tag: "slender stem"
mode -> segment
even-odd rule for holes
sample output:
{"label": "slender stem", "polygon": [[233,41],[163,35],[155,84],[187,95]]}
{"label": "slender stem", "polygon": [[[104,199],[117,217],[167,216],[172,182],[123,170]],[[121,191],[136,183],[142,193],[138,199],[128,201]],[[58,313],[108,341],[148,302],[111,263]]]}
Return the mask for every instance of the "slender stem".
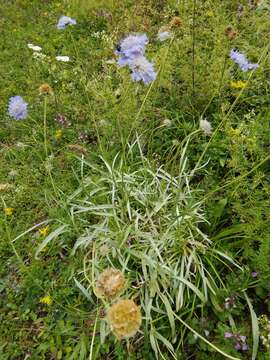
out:
{"label": "slender stem", "polygon": [[[262,165],[268,161],[270,160],[270,155],[261,161],[256,165],[248,172],[241,176],[240,176],[233,180],[217,188],[210,192],[204,197],[203,201],[205,201],[215,193],[231,185],[239,182],[251,174],[256,170]],[[233,193],[231,194],[233,195],[240,185],[240,182],[234,189]]]}
{"label": "slender stem", "polygon": [[[238,95],[232,104],[228,111],[218,125],[212,135],[209,141],[206,145],[193,171],[195,172],[198,168],[200,166],[201,162],[209,147],[213,139],[216,135],[222,126],[229,117],[239,100],[241,96],[245,89],[241,89]],[[266,55],[264,60],[266,60],[267,56],[268,56],[268,52],[270,45],[268,45],[263,52],[259,60],[259,63],[261,63],[264,56],[265,55]],[[249,83],[253,75],[255,70],[253,70],[250,74],[248,78],[247,83]]]}
{"label": "slender stem", "polygon": [[[85,93],[89,107],[89,110],[91,114],[91,120],[93,121],[96,135],[97,136],[98,144],[100,148],[100,151],[103,152],[103,149],[101,140],[97,125],[95,117],[93,113],[93,111],[91,111],[92,107],[89,96],[87,87],[85,71],[81,65],[81,70],[83,74],[83,81],[82,81],[84,88]],[[74,40],[71,30],[69,30],[69,34],[74,48],[77,60],[79,60],[79,53],[77,48],[76,43]]]}
{"label": "slender stem", "polygon": [[[138,120],[144,108],[146,102],[154,86],[155,83],[156,85],[157,80],[155,81],[153,81],[149,87],[147,92],[138,111],[132,124],[131,129],[128,136],[126,140],[126,143],[127,145],[130,138]],[[169,51],[174,39],[173,35],[168,46],[162,62],[159,67],[158,71],[157,72],[159,77],[162,72],[161,70],[162,70],[167,58]]]}
{"label": "slender stem", "polygon": [[99,308],[97,308],[97,310],[94,326],[93,332],[92,336],[90,349],[89,360],[93,360],[93,350],[95,337],[97,324],[98,316],[99,312]]}
{"label": "slender stem", "polygon": [[192,95],[194,100],[195,94],[195,45],[196,39],[195,35],[196,35],[195,31],[196,23],[196,0],[193,0],[193,9],[192,28]]}
{"label": "slender stem", "polygon": [[48,157],[47,139],[47,97],[45,94],[44,99],[44,104],[43,121],[43,126],[44,142],[44,146],[46,158]]}

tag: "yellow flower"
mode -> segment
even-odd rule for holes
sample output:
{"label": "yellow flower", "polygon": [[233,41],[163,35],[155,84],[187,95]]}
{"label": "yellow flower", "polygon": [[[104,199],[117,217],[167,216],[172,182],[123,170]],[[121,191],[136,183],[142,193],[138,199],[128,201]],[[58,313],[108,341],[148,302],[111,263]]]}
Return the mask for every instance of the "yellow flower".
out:
{"label": "yellow flower", "polygon": [[11,207],[5,207],[4,210],[5,215],[10,216],[14,213],[15,209]]}
{"label": "yellow flower", "polygon": [[122,273],[118,270],[111,268],[107,268],[109,269],[104,270],[99,276],[96,282],[95,288],[95,292],[97,297],[103,297],[109,299],[115,298],[117,296],[124,290],[126,283],[126,281]]}
{"label": "yellow flower", "polygon": [[40,229],[39,230],[40,235],[45,236],[47,236],[49,232],[49,227],[47,224],[47,226]]}
{"label": "yellow flower", "polygon": [[235,89],[242,89],[246,87],[247,85],[247,83],[243,81],[239,80],[240,81],[232,81],[231,83],[231,87]]}
{"label": "yellow flower", "polygon": [[241,134],[241,130],[236,128],[237,129],[233,129],[232,126],[229,131],[230,135],[233,136],[237,137],[238,136]]}
{"label": "yellow flower", "polygon": [[57,129],[59,130],[56,130],[55,135],[54,135],[56,139],[56,140],[60,140],[62,138],[63,132],[61,129]]}
{"label": "yellow flower", "polygon": [[211,11],[207,11],[206,14],[208,17],[213,17],[214,16],[214,12],[210,10]]}
{"label": "yellow flower", "polygon": [[53,302],[52,297],[51,299],[50,295],[47,295],[39,299],[39,302],[46,305],[51,306]]}
{"label": "yellow flower", "polygon": [[109,322],[111,329],[114,334],[118,339],[127,338],[134,336],[139,329],[141,325],[141,321],[142,321],[140,308],[135,304],[133,300],[128,299],[126,300],[120,300],[116,303],[112,305],[108,311],[107,316],[107,321]]}

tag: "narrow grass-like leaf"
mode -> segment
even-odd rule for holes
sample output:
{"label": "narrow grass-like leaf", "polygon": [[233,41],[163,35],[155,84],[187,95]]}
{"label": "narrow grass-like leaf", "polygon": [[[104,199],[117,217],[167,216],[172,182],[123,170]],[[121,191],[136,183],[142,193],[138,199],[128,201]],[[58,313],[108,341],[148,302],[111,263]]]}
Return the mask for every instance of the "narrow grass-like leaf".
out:
{"label": "narrow grass-like leaf", "polygon": [[159,295],[161,298],[165,306],[167,313],[168,318],[170,323],[172,334],[172,338],[174,339],[176,335],[175,330],[175,325],[174,314],[172,310],[171,306],[168,299],[165,295],[160,293]]}
{"label": "narrow grass-like leaf", "polygon": [[35,254],[35,259],[38,259],[38,256],[41,251],[47,246],[49,242],[56,238],[61,234],[65,233],[68,229],[67,230],[68,225],[62,225],[47,236],[38,247]]}
{"label": "narrow grass-like leaf", "polygon": [[14,242],[30,232],[36,229],[37,228],[38,228],[42,225],[47,224],[51,221],[47,220],[46,220],[44,221],[43,221],[35,225],[19,235],[11,241]]}
{"label": "narrow grass-like leaf", "polygon": [[242,267],[239,266],[231,257],[220,251],[213,249],[211,250],[215,253],[216,253],[230,262],[235,266],[242,271],[243,271]]}
{"label": "narrow grass-like leaf", "polygon": [[186,327],[194,334],[215,350],[226,358],[228,359],[235,360],[239,360],[241,359],[232,356],[228,354],[227,354],[213,344],[209,341],[206,339],[190,326],[183,320],[178,316],[175,313],[175,317]]}
{"label": "narrow grass-like leaf", "polygon": [[86,288],[75,278],[74,277],[74,281],[76,285],[87,299],[93,304],[94,304],[93,300],[92,300],[91,296]]}
{"label": "narrow grass-like leaf", "polygon": [[252,360],[255,360],[258,352],[259,340],[259,330],[258,319],[256,314],[254,310],[250,300],[247,295],[245,291],[244,294],[250,311],[252,324],[253,343],[252,358]]}

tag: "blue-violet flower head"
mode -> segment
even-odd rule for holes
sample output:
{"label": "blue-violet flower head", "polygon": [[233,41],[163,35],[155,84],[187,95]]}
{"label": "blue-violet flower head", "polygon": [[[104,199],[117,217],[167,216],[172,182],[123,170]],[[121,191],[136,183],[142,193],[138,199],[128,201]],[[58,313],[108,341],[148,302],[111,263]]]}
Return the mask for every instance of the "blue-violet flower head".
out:
{"label": "blue-violet flower head", "polygon": [[28,105],[23,99],[21,96],[15,96],[10,98],[9,103],[8,109],[9,115],[17,120],[22,120],[26,118],[28,113],[27,111],[27,107]]}
{"label": "blue-violet flower head", "polygon": [[132,72],[131,76],[134,81],[138,81],[143,80],[144,84],[148,84],[152,82],[156,79],[157,75],[155,71],[152,63],[147,60],[144,56],[141,56],[129,61],[128,64]]}
{"label": "blue-violet flower head", "polygon": [[239,52],[239,51],[232,49],[230,52],[230,58],[239,66],[242,71],[246,72],[246,71],[255,69],[259,67],[259,64],[255,63],[250,63],[244,54]]}
{"label": "blue-violet flower head", "polygon": [[129,60],[132,60],[136,58],[136,57],[140,57],[144,55],[145,50],[145,46],[146,46],[148,42],[148,38],[146,34],[143,34],[139,35],[130,35],[121,41],[117,48],[116,53],[116,54],[121,56],[118,61],[119,66],[124,66],[128,64]]}
{"label": "blue-violet flower head", "polygon": [[171,32],[167,31],[161,31],[160,33],[159,31],[157,36],[159,41],[161,42],[165,41],[171,37]]}
{"label": "blue-violet flower head", "polygon": [[64,28],[68,25],[76,25],[76,20],[66,16],[61,16],[59,20],[57,25],[57,29],[66,29]]}

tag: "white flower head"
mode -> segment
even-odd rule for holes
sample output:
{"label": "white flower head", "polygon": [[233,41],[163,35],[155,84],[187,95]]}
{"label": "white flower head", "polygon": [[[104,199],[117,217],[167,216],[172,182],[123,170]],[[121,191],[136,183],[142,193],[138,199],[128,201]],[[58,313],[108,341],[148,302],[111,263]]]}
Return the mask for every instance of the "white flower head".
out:
{"label": "white flower head", "polygon": [[206,135],[211,135],[212,131],[212,127],[211,123],[207,120],[205,119],[201,119],[200,122],[200,128],[202,132]]}
{"label": "white flower head", "polygon": [[116,60],[114,59],[108,59],[110,60],[106,60],[105,63],[111,65],[111,64],[115,64],[116,62]]}
{"label": "white flower head", "polygon": [[160,42],[161,42],[165,41],[171,37],[171,32],[167,31],[160,31],[157,36]]}
{"label": "white flower head", "polygon": [[30,43],[27,44],[27,45],[29,49],[34,50],[32,51],[38,52],[42,50],[42,48],[40,46],[34,45]]}
{"label": "white flower head", "polygon": [[59,61],[65,62],[69,62],[70,60],[69,56],[56,56],[56,60]]}
{"label": "white flower head", "polygon": [[35,59],[39,59],[42,60],[46,58],[46,55],[42,53],[38,52],[33,52],[33,56]]}
{"label": "white flower head", "polygon": [[162,123],[163,126],[170,127],[172,125],[172,121],[171,120],[166,118],[166,119],[163,120]]}

